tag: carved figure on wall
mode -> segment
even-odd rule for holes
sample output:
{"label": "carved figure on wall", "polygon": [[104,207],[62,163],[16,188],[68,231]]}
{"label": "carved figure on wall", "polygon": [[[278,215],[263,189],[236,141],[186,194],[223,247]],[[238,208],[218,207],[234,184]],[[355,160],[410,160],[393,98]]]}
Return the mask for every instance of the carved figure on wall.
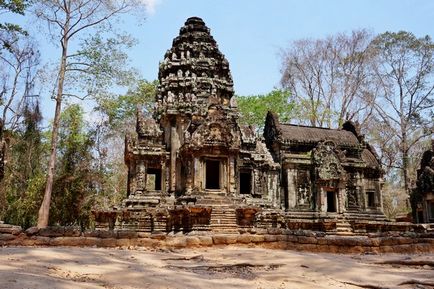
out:
{"label": "carved figure on wall", "polygon": [[146,187],[146,175],[145,168],[143,164],[140,164],[138,167],[138,171],[136,177],[136,190],[141,191],[143,191]]}
{"label": "carved figure on wall", "polygon": [[355,208],[359,207],[358,192],[357,182],[355,173],[350,173],[347,182],[346,189],[348,205],[349,208]]}
{"label": "carved figure on wall", "polygon": [[299,171],[297,174],[297,203],[300,205],[310,205],[311,198],[310,181],[309,175],[307,171]]}

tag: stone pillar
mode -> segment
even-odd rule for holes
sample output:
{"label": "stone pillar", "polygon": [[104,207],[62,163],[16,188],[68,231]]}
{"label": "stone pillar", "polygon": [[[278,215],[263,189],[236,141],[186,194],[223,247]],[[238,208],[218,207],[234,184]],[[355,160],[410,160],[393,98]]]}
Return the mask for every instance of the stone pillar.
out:
{"label": "stone pillar", "polygon": [[194,175],[193,177],[194,171],[193,162],[190,158],[188,161],[187,159],[187,169],[186,167],[187,172],[186,189],[187,194],[190,194],[192,190],[193,186]]}
{"label": "stone pillar", "polygon": [[229,156],[229,161],[228,159],[229,165],[228,163],[229,177],[229,192],[231,195],[235,195],[237,190],[237,182],[236,171],[237,171],[236,167],[235,160],[234,156]]}
{"label": "stone pillar", "polygon": [[339,179],[337,194],[337,201],[336,199],[337,205],[337,213],[343,214],[346,210],[345,201],[346,203],[346,185],[345,181],[341,179],[340,181]]}
{"label": "stone pillar", "polygon": [[286,170],[287,183],[288,199],[288,203],[287,205],[289,209],[295,208],[297,204],[297,189],[295,181],[296,179],[297,174],[297,170],[293,168],[289,168],[287,169]]}
{"label": "stone pillar", "polygon": [[193,187],[197,188],[201,188],[199,172],[199,165],[200,167],[199,161],[197,157],[194,157],[193,160],[193,168],[192,172],[193,176]]}
{"label": "stone pillar", "polygon": [[176,159],[177,155],[177,151],[179,147],[179,143],[178,136],[176,128],[176,123],[171,123],[170,138],[170,177],[169,181],[170,187],[170,191],[173,192],[176,190],[176,169],[177,163]]}
{"label": "stone pillar", "polygon": [[167,192],[166,185],[166,164],[165,160],[162,160],[161,163],[161,186],[162,192]]}

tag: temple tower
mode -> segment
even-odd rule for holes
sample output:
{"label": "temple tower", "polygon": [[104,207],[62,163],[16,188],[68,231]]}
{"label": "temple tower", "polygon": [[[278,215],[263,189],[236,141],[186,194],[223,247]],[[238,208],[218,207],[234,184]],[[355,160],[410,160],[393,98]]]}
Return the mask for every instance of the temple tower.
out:
{"label": "temple tower", "polygon": [[170,154],[168,166],[168,188],[170,193],[182,194],[197,191],[212,190],[226,193],[235,191],[235,160],[239,144],[236,108],[232,104],[231,99],[234,93],[233,84],[228,62],[224,56],[219,50],[217,44],[203,20],[197,17],[188,18],[181,30],[179,36],[174,39],[172,47],[167,51],[159,68],[159,85],[156,100],[155,118],[160,124],[167,150]]}

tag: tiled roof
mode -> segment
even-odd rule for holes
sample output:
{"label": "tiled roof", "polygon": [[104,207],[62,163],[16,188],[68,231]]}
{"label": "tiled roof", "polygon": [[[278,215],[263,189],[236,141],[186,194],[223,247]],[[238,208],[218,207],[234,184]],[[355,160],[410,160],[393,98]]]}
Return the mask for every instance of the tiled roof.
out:
{"label": "tiled roof", "polygon": [[290,141],[308,143],[315,143],[326,140],[332,140],[336,145],[343,146],[356,146],[360,144],[357,138],[352,132],[344,130],[338,129],[333,129],[313,127],[296,125],[288,124],[278,124],[281,136],[284,141]]}

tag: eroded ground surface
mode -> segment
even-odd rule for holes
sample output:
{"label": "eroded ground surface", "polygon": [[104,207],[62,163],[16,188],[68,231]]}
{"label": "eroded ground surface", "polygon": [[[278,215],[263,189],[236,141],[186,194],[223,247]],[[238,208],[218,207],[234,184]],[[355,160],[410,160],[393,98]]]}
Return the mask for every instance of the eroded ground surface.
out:
{"label": "eroded ground surface", "polygon": [[208,289],[217,288],[347,288],[434,288],[434,255],[345,255],[323,254],[255,248],[231,247],[164,251],[145,249],[124,250],[120,249],[85,248],[70,248],[64,247],[46,248],[24,247],[0,247],[0,289],[43,288],[202,288]]}

